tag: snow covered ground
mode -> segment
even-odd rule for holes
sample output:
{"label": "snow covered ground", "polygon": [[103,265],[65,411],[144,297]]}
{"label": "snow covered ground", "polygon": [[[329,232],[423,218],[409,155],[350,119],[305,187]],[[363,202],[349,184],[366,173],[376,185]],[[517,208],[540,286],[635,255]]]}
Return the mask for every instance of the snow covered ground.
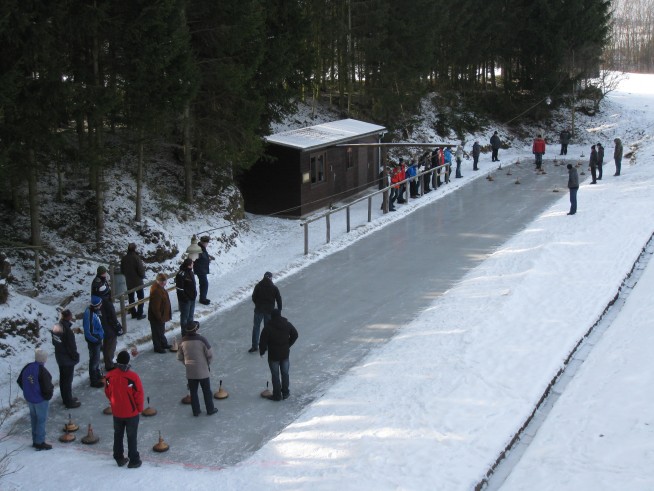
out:
{"label": "snow covered ground", "polygon": [[[648,110],[654,99],[652,76],[631,76],[611,95],[601,114],[583,128],[582,141],[570,146],[568,158],[573,162],[593,143],[601,139],[607,150],[604,179],[596,186],[581,185],[578,214],[569,218],[567,193],[518,234],[400,329],[397,336],[344,376],[292,424],[252,456],[234,467],[219,469],[178,465],[148,458],[150,442],[140,442],[145,465],[137,470],[118,469],[113,461],[87,448],[58,445],[47,453],[21,448],[11,461],[17,471],[0,482],[2,489],[88,489],[91,482],[96,489],[172,487],[240,489],[474,489],[516,434],[575,345],[602,314],[653,233],[654,170],[653,117]],[[654,473],[651,469],[651,383],[654,365],[646,355],[653,308],[651,297],[654,266],[650,264],[619,314],[568,387],[502,489],[654,489]],[[264,269],[289,278],[295,271],[429,202],[422,199],[324,246],[314,241],[310,257],[301,256],[302,236],[297,222],[269,219],[253,220],[254,236],[263,237],[255,248],[244,248],[222,263],[219,276],[211,277],[213,309],[199,309],[205,317],[246,297]],[[614,178],[611,157],[613,137],[622,137],[626,152],[634,150],[634,157],[623,161],[623,175]],[[528,143],[499,153],[503,162],[532,162]],[[464,165],[464,179],[442,192],[452,192],[474,177],[468,160]],[[17,444],[10,439],[2,445],[9,450]],[[481,168],[490,169],[487,155]],[[142,334],[147,323],[134,329]]]}

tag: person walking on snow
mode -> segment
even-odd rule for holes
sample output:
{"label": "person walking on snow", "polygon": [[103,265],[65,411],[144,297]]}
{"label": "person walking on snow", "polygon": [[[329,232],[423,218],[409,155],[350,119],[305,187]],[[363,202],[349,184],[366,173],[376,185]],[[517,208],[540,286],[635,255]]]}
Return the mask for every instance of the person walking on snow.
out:
{"label": "person walking on snow", "polygon": [[570,196],[570,210],[567,215],[574,215],[577,210],[577,194],[579,187],[579,179],[578,174],[576,168],[571,165],[573,164],[567,164],[568,174],[568,185]]}
{"label": "person walking on snow", "polygon": [[277,309],[274,309],[271,314],[271,319],[262,331],[259,348],[261,358],[268,350],[268,362],[271,373],[273,391],[269,399],[276,401],[287,399],[290,395],[289,384],[289,372],[290,364],[289,360],[290,352],[290,348],[296,341],[298,337],[298,333],[295,327],[285,318],[281,316],[281,312]]}
{"label": "person walking on snow", "polygon": [[24,366],[19,375],[17,382],[22,390],[29,407],[32,433],[33,447],[37,450],[50,450],[53,446],[45,442],[46,432],[46,423],[48,415],[49,402],[53,395],[54,387],[52,383],[51,375],[44,365],[47,359],[47,353],[40,349],[35,349],[35,361]]}
{"label": "person walking on snow", "polygon": [[[116,366],[107,374],[106,381],[105,394],[110,402],[113,418],[114,435],[113,450],[113,457],[120,468],[129,462],[128,468],[138,468],[142,464],[137,447],[137,439],[140,414],[143,410],[144,402],[144,392],[140,378],[137,373],[131,370],[129,365],[130,357],[128,351],[121,351],[116,358]],[[123,441],[125,433],[127,434],[128,458],[125,458]]]}
{"label": "person walking on snow", "polygon": [[271,317],[271,314],[277,304],[277,308],[281,313],[282,307],[282,299],[278,287],[272,282],[272,272],[266,272],[262,280],[259,281],[255,287],[252,294],[252,300],[255,305],[252,333],[252,341],[251,348],[247,351],[254,354],[259,348],[259,339],[261,322],[263,321],[265,327]]}
{"label": "person walking on snow", "polygon": [[199,303],[206,305],[210,304],[210,300],[207,299],[208,287],[208,279],[207,277],[210,272],[210,263],[211,259],[208,253],[207,248],[210,238],[209,236],[202,236],[198,244],[201,249],[201,252],[193,264],[193,270],[198,279],[199,291]]}
{"label": "person walking on snow", "polygon": [[535,162],[537,171],[542,169],[542,158],[545,153],[546,145],[545,141],[539,133],[537,138],[533,141],[532,151],[535,156]]}
{"label": "person walking on snow", "polygon": [[[126,255],[121,258],[121,271],[125,278],[127,290],[130,290],[143,285],[143,281],[146,275],[145,267],[142,259],[137,252],[137,247],[135,243],[129,243]],[[144,304],[142,303],[135,307],[130,308],[130,314],[133,319],[140,320],[145,318],[144,312]],[[144,299],[144,290],[142,288],[128,294],[128,300],[130,304],[134,303],[136,297],[139,301]]]}

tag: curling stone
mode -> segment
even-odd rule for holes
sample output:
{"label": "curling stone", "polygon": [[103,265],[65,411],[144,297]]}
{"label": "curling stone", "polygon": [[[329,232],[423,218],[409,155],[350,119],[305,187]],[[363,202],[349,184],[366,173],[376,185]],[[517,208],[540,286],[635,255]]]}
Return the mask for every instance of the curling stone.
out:
{"label": "curling stone", "polygon": [[88,426],[88,431],[86,436],[82,437],[81,442],[85,444],[94,444],[98,442],[100,438],[93,433],[92,425],[90,423]]}
{"label": "curling stone", "polygon": [[222,386],[222,380],[220,380],[219,384],[219,388],[217,392],[214,394],[214,398],[217,399],[223,399],[228,398],[229,394]]}
{"label": "curling stone", "polygon": [[112,410],[110,405],[103,410],[103,414],[108,415],[112,415]]}
{"label": "curling stone", "polygon": [[553,192],[554,192],[558,193],[559,191],[559,189],[555,187],[553,190]]}
{"label": "curling stone", "polygon": [[515,183],[516,185],[520,184],[520,183],[519,179],[516,179]]}
{"label": "curling stone", "polygon": [[190,394],[188,394],[182,398],[181,401],[182,404],[191,404],[191,398]]}
{"label": "curling stone", "polygon": [[59,437],[59,441],[63,443],[69,443],[75,440],[76,438],[74,434],[70,432],[66,431]]}
{"label": "curling stone", "polygon": [[169,349],[170,352],[177,352],[179,348],[178,345],[177,339],[176,335],[173,339],[173,342],[170,348]]}
{"label": "curling stone", "polygon": [[261,392],[261,397],[265,398],[269,398],[272,397],[272,393],[269,389],[269,383],[267,380],[266,385],[266,389]]}
{"label": "curling stone", "polygon": [[509,176],[512,175],[511,170],[509,169],[506,174],[507,175]]}
{"label": "curling stone", "polygon": [[132,345],[130,352],[132,357],[137,357],[139,354],[138,350],[135,344],[133,347]]}
{"label": "curling stone", "polygon": [[165,442],[161,436],[161,432],[159,432],[159,439],[157,443],[153,446],[153,451],[160,453],[165,452],[169,449],[169,445]]}
{"label": "curling stone", "polygon": [[148,417],[153,416],[157,414],[157,410],[151,407],[150,406],[150,400],[148,395],[147,400],[148,406],[142,411],[142,415],[146,417]]}
{"label": "curling stone", "polygon": [[70,413],[68,422],[64,425],[63,431],[68,432],[74,432],[78,430],[79,429],[79,425],[75,424],[72,420]]}

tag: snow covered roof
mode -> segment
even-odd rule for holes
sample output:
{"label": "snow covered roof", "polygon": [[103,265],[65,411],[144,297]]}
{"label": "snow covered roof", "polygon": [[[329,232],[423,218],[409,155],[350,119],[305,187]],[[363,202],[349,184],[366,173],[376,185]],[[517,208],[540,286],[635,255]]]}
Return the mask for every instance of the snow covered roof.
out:
{"label": "snow covered roof", "polygon": [[299,149],[306,150],[328,146],[372,135],[380,135],[386,132],[386,127],[376,125],[353,119],[345,119],[317,125],[286,131],[265,137],[266,142]]}

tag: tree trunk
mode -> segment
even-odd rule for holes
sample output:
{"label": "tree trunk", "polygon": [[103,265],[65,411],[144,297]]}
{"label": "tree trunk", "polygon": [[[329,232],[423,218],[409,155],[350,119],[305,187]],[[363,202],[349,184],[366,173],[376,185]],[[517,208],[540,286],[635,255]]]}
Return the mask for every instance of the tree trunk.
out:
{"label": "tree trunk", "polygon": [[30,212],[31,234],[31,244],[37,246],[42,245],[40,215],[40,207],[38,189],[38,174],[36,166],[34,150],[29,148],[28,153],[28,161],[29,165],[28,178],[29,202]]}
{"label": "tree trunk", "polygon": [[144,136],[144,132],[142,128],[138,131],[138,157],[136,179],[136,185],[135,222],[141,222],[142,216],[142,182],[143,178],[144,156],[144,144],[143,140]]}
{"label": "tree trunk", "polygon": [[193,203],[192,162],[191,131],[190,124],[191,126],[190,115],[190,101],[185,104],[183,115],[183,138],[184,160],[185,194],[185,200],[189,203]]}

